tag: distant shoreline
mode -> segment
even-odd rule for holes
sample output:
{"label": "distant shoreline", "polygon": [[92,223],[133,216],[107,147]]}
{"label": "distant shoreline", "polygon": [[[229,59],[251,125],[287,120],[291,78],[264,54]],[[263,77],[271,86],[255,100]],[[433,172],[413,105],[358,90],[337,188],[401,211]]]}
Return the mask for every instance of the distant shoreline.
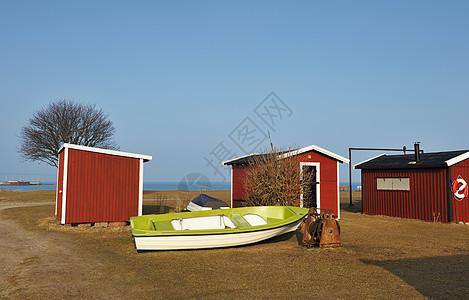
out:
{"label": "distant shoreline", "polygon": [[[185,186],[181,186],[180,182],[143,182],[143,191],[163,191],[186,190],[202,190],[207,191],[222,190],[231,190],[231,182],[213,182],[209,184],[211,185],[206,184],[202,186],[196,184]],[[57,184],[54,182],[30,182],[31,184],[27,185],[11,184],[10,185],[8,181],[0,183],[0,190],[13,191],[22,191],[45,190],[57,190]],[[357,190],[357,186],[362,184],[359,182],[352,182],[352,188],[354,191]],[[348,186],[348,182],[340,182],[340,186]]]}
{"label": "distant shoreline", "polygon": [[21,185],[5,183],[0,183],[0,186],[35,186],[52,185],[56,185],[53,183],[49,183],[33,184],[29,184]]}

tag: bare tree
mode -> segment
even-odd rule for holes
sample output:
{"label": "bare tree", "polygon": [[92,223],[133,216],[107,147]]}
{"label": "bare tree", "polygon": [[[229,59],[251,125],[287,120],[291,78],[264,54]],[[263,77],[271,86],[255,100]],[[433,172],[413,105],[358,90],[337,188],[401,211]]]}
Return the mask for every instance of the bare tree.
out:
{"label": "bare tree", "polygon": [[108,115],[104,113],[102,109],[97,109],[95,105],[87,105],[76,103],[66,99],[52,102],[46,107],[34,112],[27,124],[21,130],[20,137],[20,146],[18,150],[22,159],[29,161],[36,161],[43,162],[49,165],[58,167],[58,152],[63,143],[69,143],[86,146],[117,150],[118,146],[113,140],[115,130],[112,121],[108,120]]}
{"label": "bare tree", "polygon": [[246,191],[249,196],[245,199],[245,204],[249,206],[270,205],[298,205],[300,201],[300,194],[307,193],[312,182],[313,178],[311,173],[303,173],[300,168],[301,157],[296,154],[297,149],[292,149],[290,146],[289,150],[273,148],[269,150],[262,151],[259,155],[253,156],[252,160],[249,164],[249,168],[244,185]]}

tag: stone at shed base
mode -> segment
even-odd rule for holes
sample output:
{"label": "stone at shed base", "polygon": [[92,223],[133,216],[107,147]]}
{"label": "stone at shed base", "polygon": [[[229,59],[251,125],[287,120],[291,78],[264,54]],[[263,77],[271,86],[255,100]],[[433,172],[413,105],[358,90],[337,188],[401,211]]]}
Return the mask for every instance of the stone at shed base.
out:
{"label": "stone at shed base", "polygon": [[120,227],[127,226],[127,222],[109,222],[108,225],[110,227]]}

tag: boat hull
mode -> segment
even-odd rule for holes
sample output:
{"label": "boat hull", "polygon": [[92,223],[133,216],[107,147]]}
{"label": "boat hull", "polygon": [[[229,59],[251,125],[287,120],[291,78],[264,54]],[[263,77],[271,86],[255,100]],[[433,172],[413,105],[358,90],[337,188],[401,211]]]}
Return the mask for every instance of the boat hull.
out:
{"label": "boat hull", "polygon": [[149,215],[130,218],[132,232],[137,250],[167,250],[204,249],[239,246],[263,241],[290,232],[295,231],[306,215],[308,210],[304,208],[274,206],[276,207],[257,207],[239,208],[158,215]]}
{"label": "boat hull", "polygon": [[294,223],[276,228],[246,232],[238,232],[227,234],[220,233],[222,234],[191,235],[157,236],[134,236],[136,246],[137,250],[172,250],[195,249],[206,249],[215,248],[232,247],[250,244],[262,241],[290,232],[295,231],[302,221],[302,219]]}

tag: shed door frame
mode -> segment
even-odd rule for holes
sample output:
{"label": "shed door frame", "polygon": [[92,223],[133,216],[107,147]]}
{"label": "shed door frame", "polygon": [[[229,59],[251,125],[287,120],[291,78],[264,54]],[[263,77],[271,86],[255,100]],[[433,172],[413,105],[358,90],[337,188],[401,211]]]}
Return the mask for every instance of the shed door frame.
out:
{"label": "shed door frame", "polygon": [[62,200],[62,204],[61,219],[61,223],[63,226],[66,222],[66,214],[67,194],[67,187],[68,173],[69,153],[69,149],[65,147],[64,153],[63,174],[63,179]]}
{"label": "shed door frame", "polygon": [[143,200],[143,165],[144,163],[143,159],[139,159],[139,182],[138,201],[138,216],[142,216]]}
{"label": "shed door frame", "polygon": [[[300,175],[301,179],[303,176],[303,167],[307,166],[311,166],[316,168],[316,183],[317,181],[316,190],[316,199],[317,207],[321,208],[320,193],[320,163],[318,162],[300,162]],[[300,207],[304,207],[303,198],[303,192],[301,192],[300,197]]]}
{"label": "shed door frame", "polygon": [[[56,196],[55,211],[55,215],[60,218],[58,209],[59,199],[59,195],[60,197],[60,205],[62,205],[62,190],[60,189],[63,189],[63,171],[62,173],[62,177],[58,176],[60,175],[60,168],[64,166],[61,166],[60,163],[60,156],[59,154],[58,160],[57,177]],[[61,182],[58,181],[62,178]],[[61,210],[60,213],[61,215]]]}

